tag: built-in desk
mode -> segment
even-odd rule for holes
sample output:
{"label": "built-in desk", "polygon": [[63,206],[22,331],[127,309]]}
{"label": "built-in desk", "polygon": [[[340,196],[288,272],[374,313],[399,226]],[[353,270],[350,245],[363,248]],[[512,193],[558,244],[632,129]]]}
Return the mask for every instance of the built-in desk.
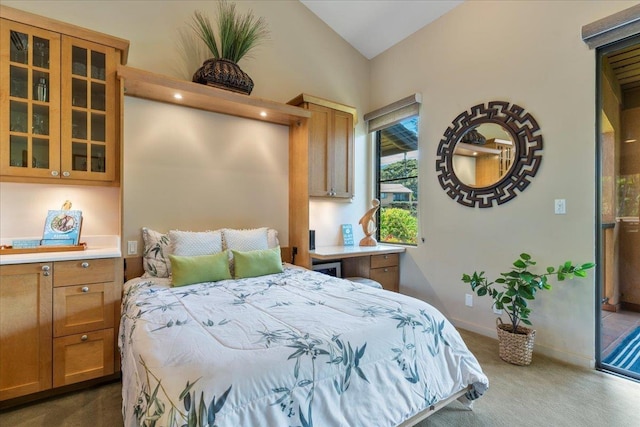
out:
{"label": "built-in desk", "polygon": [[399,288],[399,254],[405,252],[405,248],[401,246],[387,245],[380,245],[374,246],[335,246],[319,247],[309,252],[313,261],[341,261],[341,265],[342,277],[351,277],[355,276],[368,278],[380,283],[384,289],[398,292]]}

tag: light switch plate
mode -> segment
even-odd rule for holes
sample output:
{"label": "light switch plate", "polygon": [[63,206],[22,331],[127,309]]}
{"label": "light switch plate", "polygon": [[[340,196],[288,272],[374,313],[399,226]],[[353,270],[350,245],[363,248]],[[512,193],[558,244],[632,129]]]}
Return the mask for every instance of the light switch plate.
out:
{"label": "light switch plate", "polygon": [[137,241],[128,241],[128,255],[136,255],[137,253]]}
{"label": "light switch plate", "polygon": [[554,213],[557,214],[566,214],[566,199],[555,199],[554,204]]}
{"label": "light switch plate", "polygon": [[472,307],[473,305],[473,295],[471,294],[465,294],[465,305],[469,307]]}

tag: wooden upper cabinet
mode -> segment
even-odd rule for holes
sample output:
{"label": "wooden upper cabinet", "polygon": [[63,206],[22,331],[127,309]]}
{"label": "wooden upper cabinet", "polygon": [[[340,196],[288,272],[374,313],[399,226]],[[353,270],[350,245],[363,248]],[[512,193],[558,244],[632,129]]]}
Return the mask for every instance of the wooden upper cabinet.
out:
{"label": "wooden upper cabinet", "polygon": [[1,91],[0,134],[0,178],[7,181],[38,182],[60,182],[81,183],[90,181],[110,184],[118,180],[121,122],[122,93],[116,74],[117,65],[126,61],[127,41],[6,7],[0,6],[0,87]]}
{"label": "wooden upper cabinet", "polygon": [[0,120],[2,124],[0,134],[0,147],[1,153],[0,174],[18,177],[50,177],[52,170],[59,170],[60,154],[60,35],[53,32],[6,20],[0,18],[0,91],[3,95],[0,99]]}
{"label": "wooden upper cabinet", "polygon": [[61,129],[62,144],[61,157],[61,173],[63,178],[104,181],[113,181],[115,177],[116,153],[116,129],[119,129],[119,116],[116,111],[119,93],[116,93],[116,72],[119,56],[114,48],[87,42],[73,37],[62,36],[62,94],[61,115],[63,119]]}
{"label": "wooden upper cabinet", "polygon": [[309,134],[309,196],[350,199],[354,196],[354,188],[353,184],[354,176],[354,125],[355,109],[351,107],[302,93],[288,104],[299,106],[309,110],[312,114],[308,124]]}
{"label": "wooden upper cabinet", "polygon": [[52,384],[52,326],[51,322],[52,312],[52,263],[34,263],[36,264],[0,265],[0,401],[26,395],[51,388]]}

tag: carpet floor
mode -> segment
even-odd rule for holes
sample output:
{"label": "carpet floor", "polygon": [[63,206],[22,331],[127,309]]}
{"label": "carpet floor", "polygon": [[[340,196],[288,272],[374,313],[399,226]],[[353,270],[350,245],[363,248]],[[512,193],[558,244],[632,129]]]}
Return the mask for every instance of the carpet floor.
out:
{"label": "carpet floor", "polygon": [[[470,349],[476,356],[490,381],[490,387],[486,394],[475,402],[473,411],[468,410],[458,402],[454,402],[415,427],[506,427],[573,426],[594,427],[604,426],[621,427],[640,427],[640,383],[601,372],[563,364],[535,353],[532,364],[525,367],[508,364],[499,359],[497,340],[462,330],[461,334]],[[0,427],[122,427],[121,409],[120,383],[116,382],[0,412]]]}

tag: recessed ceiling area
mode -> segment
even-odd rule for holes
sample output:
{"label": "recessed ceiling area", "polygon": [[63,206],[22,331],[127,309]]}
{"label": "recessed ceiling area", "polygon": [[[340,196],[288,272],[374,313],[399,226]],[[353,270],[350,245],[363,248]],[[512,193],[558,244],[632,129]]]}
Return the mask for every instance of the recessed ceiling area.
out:
{"label": "recessed ceiling area", "polygon": [[299,0],[310,10],[368,59],[371,59],[409,36],[451,10],[465,0],[344,0]]}

